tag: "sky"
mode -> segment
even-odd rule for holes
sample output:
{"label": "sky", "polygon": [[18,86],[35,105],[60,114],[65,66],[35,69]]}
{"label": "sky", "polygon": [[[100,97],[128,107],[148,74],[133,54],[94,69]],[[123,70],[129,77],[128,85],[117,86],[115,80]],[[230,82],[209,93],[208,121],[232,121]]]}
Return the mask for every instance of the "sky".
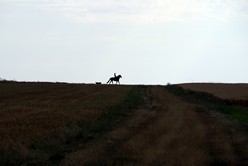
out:
{"label": "sky", "polygon": [[114,76],[114,73],[123,75],[120,81],[123,84],[157,84],[199,82],[236,83],[248,83],[248,0],[0,0],[0,78],[21,81],[38,81],[84,83],[107,82],[110,77]]}

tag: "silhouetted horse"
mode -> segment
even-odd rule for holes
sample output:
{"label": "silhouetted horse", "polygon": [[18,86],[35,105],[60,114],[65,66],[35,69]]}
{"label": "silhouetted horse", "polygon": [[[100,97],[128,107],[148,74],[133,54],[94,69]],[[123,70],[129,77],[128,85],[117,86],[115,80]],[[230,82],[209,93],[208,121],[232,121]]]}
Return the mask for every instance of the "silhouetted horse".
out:
{"label": "silhouetted horse", "polygon": [[111,77],[108,81],[107,84],[110,83],[108,84],[112,83],[113,85],[113,81],[115,81],[117,85],[118,82],[120,85],[119,79],[123,77],[120,75],[119,75],[115,77]]}

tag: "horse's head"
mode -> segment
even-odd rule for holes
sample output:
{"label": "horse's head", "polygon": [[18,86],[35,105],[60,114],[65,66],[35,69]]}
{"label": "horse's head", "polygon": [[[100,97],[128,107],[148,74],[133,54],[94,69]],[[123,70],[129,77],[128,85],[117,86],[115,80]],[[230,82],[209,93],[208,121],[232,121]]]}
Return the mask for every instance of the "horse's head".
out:
{"label": "horse's head", "polygon": [[123,76],[119,75],[116,77],[123,78],[121,77]]}

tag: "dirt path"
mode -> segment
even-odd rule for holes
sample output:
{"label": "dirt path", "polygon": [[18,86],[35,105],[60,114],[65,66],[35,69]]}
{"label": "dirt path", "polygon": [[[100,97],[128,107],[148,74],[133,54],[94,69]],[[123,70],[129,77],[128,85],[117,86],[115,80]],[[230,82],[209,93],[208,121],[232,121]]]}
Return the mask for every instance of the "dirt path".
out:
{"label": "dirt path", "polygon": [[[200,106],[188,103],[166,91],[164,87],[157,86],[147,87],[147,93],[144,97],[145,103],[136,110],[129,111],[123,122],[119,123],[115,129],[105,133],[91,141],[88,145],[74,152],[68,153],[62,163],[62,165],[167,165],[171,166],[178,165],[190,166],[209,165],[242,165],[247,164],[246,156],[247,158],[247,151],[237,152],[236,148],[244,139],[232,130],[231,123],[219,114],[213,111],[208,111]],[[151,101],[149,96],[153,98]]]}

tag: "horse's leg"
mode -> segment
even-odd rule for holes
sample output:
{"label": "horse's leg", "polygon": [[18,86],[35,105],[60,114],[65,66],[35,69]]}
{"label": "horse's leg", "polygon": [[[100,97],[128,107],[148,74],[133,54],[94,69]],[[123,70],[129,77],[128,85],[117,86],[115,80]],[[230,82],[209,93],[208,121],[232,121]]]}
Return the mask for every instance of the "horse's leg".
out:
{"label": "horse's leg", "polygon": [[107,83],[108,84],[109,82],[109,85],[112,81],[111,78],[110,78]]}

